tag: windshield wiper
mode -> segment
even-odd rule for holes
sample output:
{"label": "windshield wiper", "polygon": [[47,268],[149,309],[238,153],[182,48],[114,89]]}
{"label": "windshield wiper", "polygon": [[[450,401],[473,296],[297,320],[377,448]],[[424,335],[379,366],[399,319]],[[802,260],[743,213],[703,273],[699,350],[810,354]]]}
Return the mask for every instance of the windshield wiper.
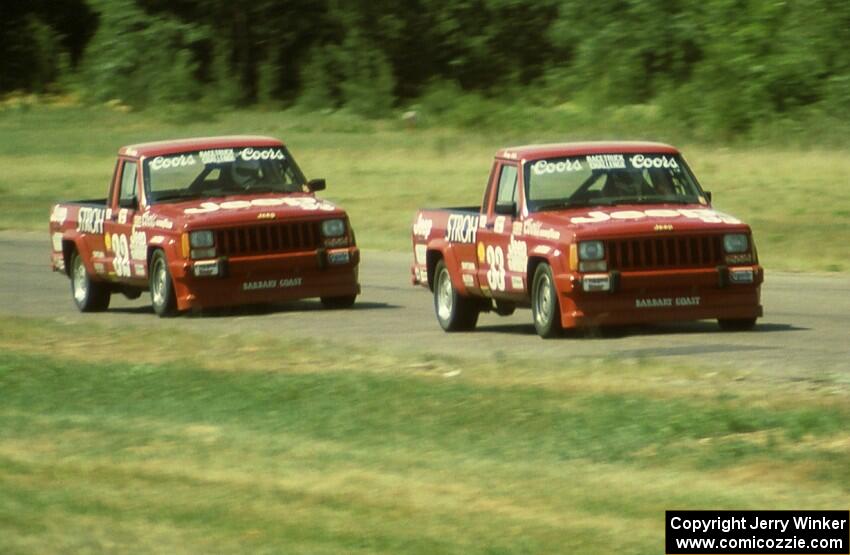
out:
{"label": "windshield wiper", "polygon": [[672,196],[664,197],[623,197],[597,198],[577,200],[562,200],[545,203],[534,207],[533,211],[537,212],[557,210],[576,207],[585,207],[612,206],[628,204],[642,205],[657,204],[693,204],[697,202],[695,199]]}
{"label": "windshield wiper", "polygon": [[628,201],[628,203],[635,204],[691,204],[696,201],[680,197],[671,197],[653,197],[643,198],[633,201]]}
{"label": "windshield wiper", "polygon": [[592,202],[584,200],[580,201],[562,200],[560,201],[552,202],[539,205],[534,208],[535,212],[555,210],[576,207],[584,207],[592,205]]}
{"label": "windshield wiper", "polygon": [[249,187],[244,190],[244,194],[263,193],[268,193],[285,192],[273,187],[268,186],[264,187]]}
{"label": "windshield wiper", "polygon": [[593,200],[589,205],[604,206],[627,205],[633,204],[636,205],[661,204],[667,203],[684,204],[688,204],[692,202],[681,198],[635,197],[615,197],[613,198],[604,198]]}
{"label": "windshield wiper", "polygon": [[552,203],[548,203],[537,206],[534,209],[535,212],[539,212],[560,209],[565,207],[566,203],[564,202],[554,202]]}
{"label": "windshield wiper", "polygon": [[185,192],[167,194],[159,196],[154,196],[154,201],[158,202],[170,200],[186,200],[195,198],[199,198],[203,196],[207,196],[206,193],[191,192],[187,192],[183,191]]}

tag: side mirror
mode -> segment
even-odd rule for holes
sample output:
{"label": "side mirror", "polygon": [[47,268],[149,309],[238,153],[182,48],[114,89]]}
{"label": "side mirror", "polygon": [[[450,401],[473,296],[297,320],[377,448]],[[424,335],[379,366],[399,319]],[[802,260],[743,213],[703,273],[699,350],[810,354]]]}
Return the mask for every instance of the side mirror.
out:
{"label": "side mirror", "polygon": [[704,191],[704,195],[709,205],[710,204],[712,203],[712,195],[711,191]]}
{"label": "side mirror", "polygon": [[517,210],[517,205],[514,201],[510,203],[497,203],[494,208],[494,212],[497,214],[504,215],[516,216]]}
{"label": "side mirror", "polygon": [[324,190],[326,189],[326,183],[325,179],[312,179],[308,181],[307,186],[310,191],[313,192]]}
{"label": "side mirror", "polygon": [[138,209],[138,202],[135,196],[131,198],[123,198],[119,199],[119,203],[118,204],[120,208],[131,209],[135,210]]}

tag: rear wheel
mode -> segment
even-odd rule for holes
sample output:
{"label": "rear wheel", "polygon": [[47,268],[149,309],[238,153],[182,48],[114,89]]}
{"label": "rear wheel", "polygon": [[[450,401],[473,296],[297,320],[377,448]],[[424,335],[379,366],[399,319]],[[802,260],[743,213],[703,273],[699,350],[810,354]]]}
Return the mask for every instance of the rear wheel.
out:
{"label": "rear wheel", "polygon": [[354,304],[356,299],[356,295],[348,295],[350,296],[321,297],[320,300],[324,307],[330,309],[343,309],[352,307]]}
{"label": "rear wheel", "polygon": [[110,304],[111,295],[108,283],[93,281],[86,269],[81,256],[75,251],[72,256],[71,271],[71,290],[74,301],[76,305],[81,312],[94,312],[103,311],[107,309]]}
{"label": "rear wheel", "polygon": [[436,316],[441,327],[447,332],[472,330],[476,326],[480,311],[474,299],[459,295],[452,285],[450,274],[444,262],[440,260],[436,265],[434,283],[434,303]]}
{"label": "rear wheel", "polygon": [[533,280],[532,295],[532,310],[535,329],[539,336],[543,338],[549,338],[558,337],[562,333],[560,306],[550,265],[542,262],[536,269]]}
{"label": "rear wheel", "polygon": [[157,315],[161,317],[168,317],[177,314],[176,303],[176,297],[165,254],[160,250],[154,251],[149,270],[149,281],[152,307]]}
{"label": "rear wheel", "polygon": [[721,329],[725,331],[745,331],[752,330],[755,326],[756,322],[756,318],[745,318],[741,319],[718,319],[718,323]]}

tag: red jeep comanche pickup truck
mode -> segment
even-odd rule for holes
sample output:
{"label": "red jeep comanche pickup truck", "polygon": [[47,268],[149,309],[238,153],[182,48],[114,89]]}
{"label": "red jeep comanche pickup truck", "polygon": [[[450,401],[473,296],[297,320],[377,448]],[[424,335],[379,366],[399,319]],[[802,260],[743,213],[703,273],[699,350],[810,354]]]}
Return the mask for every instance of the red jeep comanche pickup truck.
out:
{"label": "red jeep comanche pickup truck", "polygon": [[492,310],[507,316],[517,307],[531,307],[536,332],[543,337],[557,336],[562,328],[716,318],[723,329],[751,329],[762,314],[760,291],[763,275],[749,225],[711,208],[711,195],[702,189],[677,149],[658,143],[611,142],[527,146],[502,149],[496,155],[481,207],[422,210],[417,214],[412,231],[414,253],[413,282],[432,289],[437,320],[445,331],[474,329],[481,311]]}
{"label": "red jeep comanche pickup truck", "polygon": [[272,302],[317,297],[328,307],[350,307],[360,291],[358,280],[359,253],[346,212],[314,196],[314,192],[325,188],[324,180],[307,181],[282,141],[268,137],[234,136],[144,143],[121,148],[106,199],[62,203],[54,206],[50,220],[53,268],[70,276],[73,299],[80,311],[99,311],[108,308],[111,294],[120,292],[133,299],[149,289],[154,311],[161,317],[189,309]]}

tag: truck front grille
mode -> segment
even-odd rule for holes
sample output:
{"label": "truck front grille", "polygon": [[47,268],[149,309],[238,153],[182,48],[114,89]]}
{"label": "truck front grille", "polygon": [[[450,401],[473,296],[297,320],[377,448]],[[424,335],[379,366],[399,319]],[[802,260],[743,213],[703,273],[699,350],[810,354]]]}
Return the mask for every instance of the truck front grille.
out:
{"label": "truck front grille", "polygon": [[229,256],[249,255],[314,250],[321,246],[321,239],[320,221],[300,222],[257,225],[215,230],[216,247],[220,255]]}
{"label": "truck front grille", "polygon": [[701,267],[711,267],[723,264],[724,259],[723,252],[722,235],[698,235],[694,236],[660,237],[631,239],[617,239],[605,241],[606,254],[609,270],[632,270]]}

